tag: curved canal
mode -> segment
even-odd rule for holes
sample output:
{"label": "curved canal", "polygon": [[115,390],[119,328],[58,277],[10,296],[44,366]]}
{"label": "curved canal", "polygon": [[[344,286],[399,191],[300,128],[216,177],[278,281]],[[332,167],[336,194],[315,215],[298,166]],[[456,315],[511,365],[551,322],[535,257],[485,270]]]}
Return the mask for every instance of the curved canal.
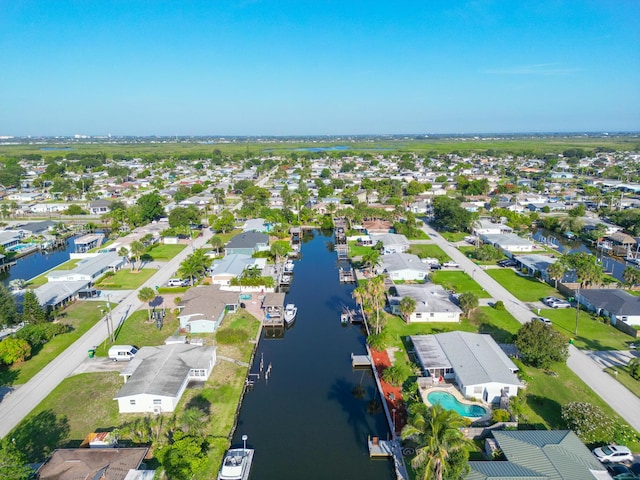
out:
{"label": "curved canal", "polygon": [[[242,446],[242,434],[248,435],[247,445],[255,449],[251,479],[329,479],[360,478],[387,480],[394,478],[392,463],[387,460],[371,460],[368,453],[367,435],[377,435],[385,439],[389,430],[382,409],[370,414],[369,405],[380,401],[371,370],[354,370],[351,365],[350,353],[365,354],[365,337],[358,326],[341,326],[340,319],[342,305],[353,305],[351,295],[354,285],[341,285],[338,280],[338,264],[336,254],[330,251],[331,238],[317,230],[304,233],[301,261],[295,261],[294,280],[284,302],[298,305],[298,314],[293,326],[280,335],[264,330],[250,371],[257,374],[262,360],[265,372],[271,365],[268,379],[263,375],[245,395],[232,444]],[[362,395],[354,393],[362,385]]]}

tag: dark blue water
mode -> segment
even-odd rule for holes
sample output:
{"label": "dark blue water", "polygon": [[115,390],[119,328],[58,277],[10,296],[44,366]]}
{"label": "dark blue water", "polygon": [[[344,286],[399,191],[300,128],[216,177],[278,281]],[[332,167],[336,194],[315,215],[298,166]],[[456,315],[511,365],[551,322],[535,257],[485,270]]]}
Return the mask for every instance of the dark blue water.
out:
{"label": "dark blue water", "polygon": [[[386,439],[388,426],[381,411],[372,415],[367,412],[368,403],[379,398],[371,372],[351,369],[350,353],[365,354],[364,336],[359,328],[354,326],[343,327],[339,321],[342,304],[352,305],[351,293],[353,286],[341,285],[338,280],[336,254],[329,251],[327,244],[332,239],[317,231],[304,236],[301,261],[295,262],[294,279],[285,300],[298,306],[298,314],[293,326],[281,335],[261,339],[251,371],[256,373],[263,357],[265,371],[270,363],[272,367],[268,382],[263,378],[245,395],[232,445],[242,446],[242,434],[248,435],[247,445],[255,449],[251,479],[307,480],[348,479],[388,480],[394,477],[391,461],[386,460],[371,460],[368,455],[367,435],[376,435]],[[360,383],[364,388],[364,398],[357,398],[352,392]]]}
{"label": "dark blue water", "polygon": [[6,272],[0,274],[0,283],[8,286],[9,280],[18,279],[29,280],[67,261],[70,257],[70,253],[74,252],[75,244],[73,238],[68,238],[64,248],[58,249],[48,252],[37,251],[17,260],[17,264],[13,266]]}

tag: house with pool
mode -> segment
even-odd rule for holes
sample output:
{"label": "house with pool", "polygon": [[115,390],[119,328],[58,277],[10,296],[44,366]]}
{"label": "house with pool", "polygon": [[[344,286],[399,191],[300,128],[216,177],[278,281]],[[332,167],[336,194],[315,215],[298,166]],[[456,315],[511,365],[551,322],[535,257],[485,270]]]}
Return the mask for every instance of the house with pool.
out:
{"label": "house with pool", "polygon": [[418,362],[431,381],[426,384],[431,388],[450,382],[454,382],[464,397],[480,399],[488,403],[500,403],[500,399],[516,396],[521,384],[515,373],[519,368],[514,364],[490,335],[456,331],[432,335],[418,335],[410,336]]}

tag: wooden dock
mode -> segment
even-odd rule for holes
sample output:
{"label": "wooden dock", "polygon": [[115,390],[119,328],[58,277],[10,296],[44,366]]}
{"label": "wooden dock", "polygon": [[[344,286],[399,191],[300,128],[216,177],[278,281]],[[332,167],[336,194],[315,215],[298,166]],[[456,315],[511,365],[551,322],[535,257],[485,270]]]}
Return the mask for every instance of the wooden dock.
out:
{"label": "wooden dock", "polygon": [[394,453],[393,442],[386,440],[380,440],[379,437],[375,437],[368,436],[368,444],[369,454],[371,458],[382,457],[393,457]]}
{"label": "wooden dock", "polygon": [[354,368],[361,367],[371,367],[372,363],[371,358],[367,355],[356,355],[352,353],[351,356],[352,365]]}
{"label": "wooden dock", "polygon": [[343,269],[341,266],[339,269],[339,279],[340,283],[355,283],[356,281],[356,276],[354,270],[351,268],[347,268]]}

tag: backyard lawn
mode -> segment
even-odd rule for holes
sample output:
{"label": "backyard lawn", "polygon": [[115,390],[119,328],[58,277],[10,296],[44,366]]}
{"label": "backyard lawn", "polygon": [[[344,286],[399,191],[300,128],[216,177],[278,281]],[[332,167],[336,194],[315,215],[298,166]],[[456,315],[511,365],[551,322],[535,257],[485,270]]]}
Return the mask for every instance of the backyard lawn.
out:
{"label": "backyard lawn", "polygon": [[146,253],[155,261],[167,261],[175,257],[179,253],[188,246],[185,244],[162,244],[159,243],[152,245]]}
{"label": "backyard lawn", "polygon": [[43,345],[42,349],[26,361],[8,368],[0,367],[0,385],[19,385],[28,381],[50,362],[92,327],[102,316],[100,309],[105,307],[105,302],[77,302],[67,307],[59,321],[70,325],[75,329],[70,332],[58,335],[49,342]]}
{"label": "backyard lawn", "polygon": [[412,244],[409,249],[409,253],[416,255],[421,258],[437,258],[441,263],[450,260],[450,257],[438,246],[434,244]]}
{"label": "backyard lawn", "polygon": [[113,275],[105,275],[98,280],[95,285],[97,289],[112,290],[134,290],[138,288],[159,271],[156,269],[143,269],[139,271],[136,270],[132,271],[126,267],[118,271]]}
{"label": "backyard lawn", "polygon": [[439,232],[443,238],[450,242],[457,242],[461,241],[465,239],[465,237],[469,236],[469,233],[461,232]]}
{"label": "backyard lawn", "polygon": [[351,258],[355,257],[359,257],[368,253],[372,251],[373,247],[371,246],[362,246],[356,245],[356,241],[349,241],[348,243],[349,251],[349,255]]}
{"label": "backyard lawn", "polygon": [[462,293],[471,292],[479,298],[490,298],[490,295],[476,282],[465,272],[461,271],[449,271],[439,270],[431,273],[430,276],[433,282],[440,285],[449,290],[453,290],[457,293]]}
{"label": "backyard lawn", "polygon": [[531,277],[524,277],[517,275],[512,269],[487,269],[485,272],[493,278],[518,299],[525,302],[529,302],[538,301],[547,296],[553,295],[558,296],[557,291],[549,285]]}
{"label": "backyard lawn", "polygon": [[549,318],[552,322],[555,328],[568,337],[574,339],[575,346],[581,349],[592,350],[615,350],[628,349],[628,345],[634,338],[626,334],[612,326],[595,319],[591,314],[581,310],[578,319],[578,334],[574,335],[576,323],[576,311],[574,307],[569,309],[548,309],[540,310],[540,315]]}
{"label": "backyard lawn", "polygon": [[[136,311],[123,322],[120,328],[116,330],[115,344],[126,345],[133,345],[139,348],[143,346],[153,346],[162,345],[167,337],[175,334],[180,324],[174,314],[168,311],[164,320],[163,327],[159,330],[154,322],[149,323],[147,308]],[[96,350],[96,355],[101,356],[107,356],[108,350],[110,345],[106,339]]]}

